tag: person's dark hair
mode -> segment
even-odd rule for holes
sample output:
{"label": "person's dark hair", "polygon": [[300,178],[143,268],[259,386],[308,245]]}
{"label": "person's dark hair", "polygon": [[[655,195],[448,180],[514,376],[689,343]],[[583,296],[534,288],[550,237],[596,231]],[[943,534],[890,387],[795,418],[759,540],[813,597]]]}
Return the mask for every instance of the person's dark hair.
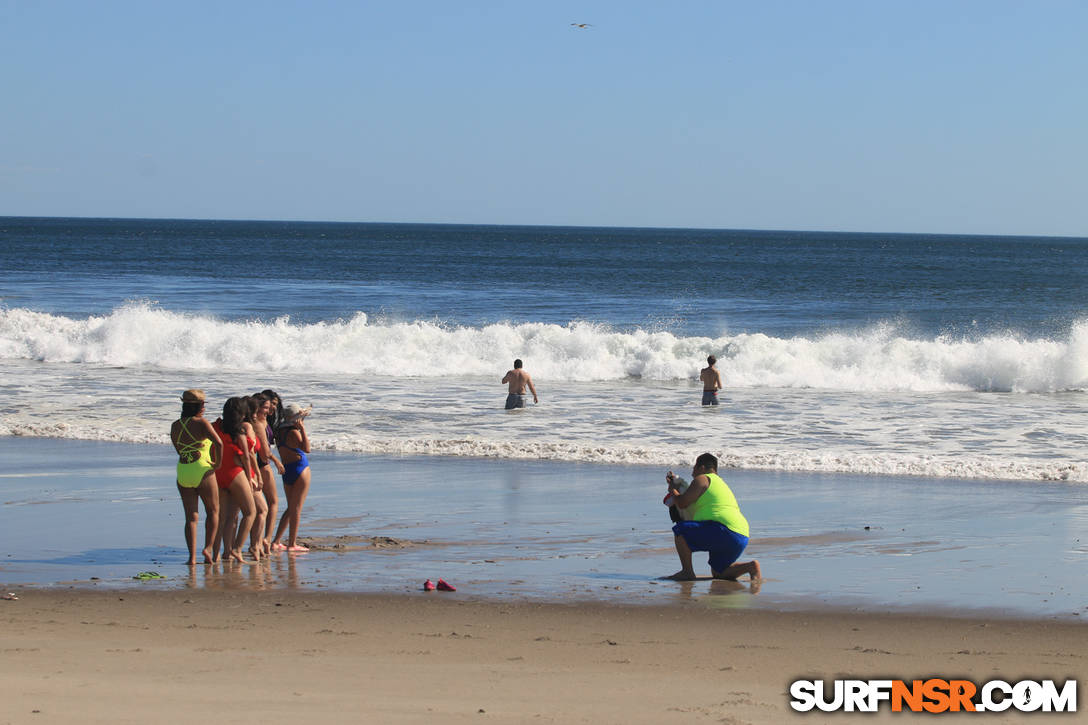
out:
{"label": "person's dark hair", "polygon": [[280,395],[271,389],[266,389],[260,393],[274,404],[267,418],[269,424],[275,429],[278,423],[283,417],[283,404]]}
{"label": "person's dark hair", "polygon": [[233,437],[245,434],[243,424],[246,408],[243,398],[237,397],[231,397],[224,403],[221,426],[223,431],[228,435]]}
{"label": "person's dark hair", "polygon": [[703,453],[696,459],[695,464],[698,467],[705,467],[716,472],[718,467],[718,459],[712,453]]}
{"label": "person's dark hair", "polygon": [[515,359],[514,363],[514,367],[515,369],[519,369],[523,367],[523,363],[521,359]]}
{"label": "person's dark hair", "polygon": [[245,396],[242,398],[244,409],[244,420],[252,424],[255,420],[255,416],[259,405],[258,401],[252,396]]}
{"label": "person's dark hair", "polygon": [[707,357],[707,361],[709,365],[713,366],[717,361],[716,357],[713,355],[711,355]]}
{"label": "person's dark hair", "polygon": [[188,417],[190,418],[196,416],[204,409],[205,405],[204,401],[198,401],[196,402],[183,402],[181,412],[181,417],[184,418]]}

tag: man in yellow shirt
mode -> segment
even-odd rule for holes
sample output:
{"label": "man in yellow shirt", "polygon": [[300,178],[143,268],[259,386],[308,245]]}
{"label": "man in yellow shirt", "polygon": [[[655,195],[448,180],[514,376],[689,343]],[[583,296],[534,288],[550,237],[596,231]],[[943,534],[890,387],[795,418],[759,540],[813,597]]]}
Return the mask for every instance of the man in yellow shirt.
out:
{"label": "man in yellow shirt", "polygon": [[749,542],[749,526],[730,488],[717,473],[718,459],[708,452],[697,457],[693,469],[691,483],[682,494],[675,485],[671,471],[666,475],[671,501],[680,509],[685,509],[689,520],[677,522],[673,527],[675,546],[682,566],[681,570],[668,578],[678,580],[692,580],[696,578],[692,563],[692,551],[707,551],[713,578],[734,580],[746,573],[753,581],[761,578],[761,569],[757,560],[735,563]]}

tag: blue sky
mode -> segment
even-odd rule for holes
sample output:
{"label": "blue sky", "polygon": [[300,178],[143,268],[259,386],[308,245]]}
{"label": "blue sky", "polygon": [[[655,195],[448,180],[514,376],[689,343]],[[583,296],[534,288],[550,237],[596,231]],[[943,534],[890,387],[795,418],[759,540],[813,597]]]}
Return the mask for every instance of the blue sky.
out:
{"label": "blue sky", "polygon": [[97,216],[648,226],[1088,236],[1088,2],[986,0],[777,2],[468,2],[417,0],[410,2],[0,2],[0,215]]}

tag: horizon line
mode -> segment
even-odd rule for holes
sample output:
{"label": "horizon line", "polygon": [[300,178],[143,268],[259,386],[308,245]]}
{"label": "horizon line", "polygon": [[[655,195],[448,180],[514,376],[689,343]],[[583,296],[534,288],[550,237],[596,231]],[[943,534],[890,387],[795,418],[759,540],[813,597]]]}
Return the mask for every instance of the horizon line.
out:
{"label": "horizon line", "polygon": [[785,233],[904,236],[963,237],[997,237],[1053,239],[1088,241],[1088,236],[1048,234],[958,232],[920,232],[805,229],[742,227],[667,226],[653,225],[647,226],[590,224],[463,222],[428,222],[291,219],[260,219],[240,217],[212,218],[186,217],[96,216],[12,215],[0,215],[0,219],[40,219],[59,220],[70,219],[94,221],[147,221],[235,223],[372,225],[495,227],[578,229],[658,230],[665,231],[744,232],[775,233]]}

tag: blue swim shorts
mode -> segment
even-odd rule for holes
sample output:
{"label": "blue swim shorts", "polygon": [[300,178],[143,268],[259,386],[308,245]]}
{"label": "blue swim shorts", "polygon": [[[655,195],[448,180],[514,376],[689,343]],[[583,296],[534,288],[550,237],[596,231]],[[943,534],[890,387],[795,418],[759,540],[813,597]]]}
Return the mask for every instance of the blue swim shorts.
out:
{"label": "blue swim shorts", "polygon": [[709,551],[709,563],[713,572],[722,572],[739,558],[748,544],[749,537],[738,534],[719,522],[711,521],[684,521],[674,525],[672,533],[682,537],[692,551]]}
{"label": "blue swim shorts", "polygon": [[525,400],[526,395],[520,394],[509,394],[506,400],[505,409],[523,408],[526,407]]}
{"label": "blue swim shorts", "polygon": [[717,391],[712,391],[704,390],[702,396],[702,405],[706,406],[709,405],[719,405],[718,395]]}

